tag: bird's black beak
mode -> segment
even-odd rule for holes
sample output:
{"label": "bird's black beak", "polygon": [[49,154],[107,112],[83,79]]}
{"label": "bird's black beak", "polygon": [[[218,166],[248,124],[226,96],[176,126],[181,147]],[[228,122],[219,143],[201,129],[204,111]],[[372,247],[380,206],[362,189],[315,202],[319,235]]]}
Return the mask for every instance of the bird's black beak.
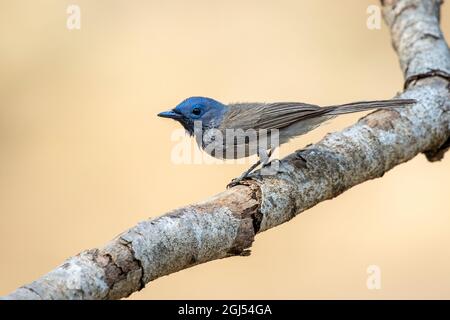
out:
{"label": "bird's black beak", "polygon": [[183,115],[175,110],[173,109],[174,110],[165,111],[158,114],[159,117],[175,119],[173,120],[179,120],[183,119]]}

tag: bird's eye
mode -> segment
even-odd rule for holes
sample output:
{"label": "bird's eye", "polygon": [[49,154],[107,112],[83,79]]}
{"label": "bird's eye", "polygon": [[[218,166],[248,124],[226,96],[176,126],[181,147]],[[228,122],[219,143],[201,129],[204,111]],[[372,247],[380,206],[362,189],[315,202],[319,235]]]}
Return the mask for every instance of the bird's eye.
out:
{"label": "bird's eye", "polygon": [[197,116],[201,114],[201,112],[200,108],[196,107],[192,109],[192,114],[196,115]]}

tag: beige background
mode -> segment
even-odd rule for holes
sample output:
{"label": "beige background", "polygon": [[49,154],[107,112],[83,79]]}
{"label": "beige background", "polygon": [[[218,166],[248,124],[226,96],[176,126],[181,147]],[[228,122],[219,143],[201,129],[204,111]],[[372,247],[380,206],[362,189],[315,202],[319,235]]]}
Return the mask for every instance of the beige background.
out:
{"label": "beige background", "polygon": [[[242,172],[247,165],[174,165],[169,156],[174,143],[169,139],[177,124],[155,116],[157,112],[173,107],[181,100],[192,95],[211,96],[224,102],[296,100],[326,105],[368,99],[387,99],[402,89],[402,76],[386,28],[371,31],[366,28],[367,6],[379,2],[358,0],[286,1],[237,0],[225,1],[121,1],[1,0],[0,8],[0,296],[54,268],[66,258],[83,250],[101,245],[122,231],[138,222],[222,191],[229,180]],[[383,178],[365,183],[302,214],[291,222],[257,236],[251,257],[238,257],[212,262],[156,280],[131,298],[143,299],[194,298],[450,298],[450,244],[449,157],[440,163],[429,164],[422,155],[386,174]],[[357,120],[360,115],[345,116],[283,147],[280,154],[285,155],[308,143],[317,141],[327,132],[341,129]],[[81,31],[66,30],[66,8],[69,3],[80,4],[82,12]],[[373,291],[366,288],[367,267],[373,264],[380,266],[382,273],[382,289]],[[446,37],[450,34],[450,4],[444,4],[442,15]]]}

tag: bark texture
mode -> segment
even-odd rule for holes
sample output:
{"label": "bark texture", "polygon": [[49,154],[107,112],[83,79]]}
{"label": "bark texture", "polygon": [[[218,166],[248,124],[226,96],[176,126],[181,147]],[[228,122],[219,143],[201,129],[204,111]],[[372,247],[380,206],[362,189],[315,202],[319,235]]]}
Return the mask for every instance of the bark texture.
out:
{"label": "bark texture", "polygon": [[101,248],[84,251],[35,281],[16,290],[2,299],[119,299],[143,288],[148,282],[165,275],[205,262],[234,255],[247,255],[256,234],[290,220],[298,214],[320,202],[335,197],[349,188],[370,179],[379,177],[395,166],[424,152],[431,161],[440,160],[449,146],[450,128],[450,53],[439,26],[440,0],[383,0],[382,4],[385,20],[391,31],[394,49],[398,52],[401,67],[405,76],[405,90],[399,97],[416,99],[418,104],[395,110],[375,111],[345,130],[327,135],[318,143],[290,155],[281,161],[281,172],[271,176],[252,175],[250,179],[203,202],[177,209],[157,218],[145,221],[126,231]]}

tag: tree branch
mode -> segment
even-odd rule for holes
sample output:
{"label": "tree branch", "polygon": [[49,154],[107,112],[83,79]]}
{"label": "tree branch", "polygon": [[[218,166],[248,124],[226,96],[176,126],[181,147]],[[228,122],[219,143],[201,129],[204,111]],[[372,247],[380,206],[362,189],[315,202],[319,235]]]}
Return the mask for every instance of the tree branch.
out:
{"label": "tree branch", "polygon": [[[343,131],[326,135],[324,139],[283,159],[281,163],[282,172],[275,175],[262,177],[255,174],[243,184],[230,189],[203,202],[177,209],[157,218],[145,221],[126,231],[101,248],[84,251],[37,280],[16,290],[3,299],[116,299],[124,297],[143,288],[145,284],[157,278],[204,262],[235,255],[247,255],[256,234],[290,220],[298,214],[322,201],[335,197],[349,188],[370,179],[379,177],[395,166],[411,159],[419,153],[425,152],[430,160],[440,159],[449,146],[450,128],[449,80],[450,68],[450,57],[449,50],[439,27],[439,12],[441,0],[383,0],[384,18],[391,30],[393,46],[398,53],[401,67],[405,76],[405,91],[400,97],[419,100],[416,105],[396,110],[375,111]],[[302,158],[307,158],[306,167]]]}

